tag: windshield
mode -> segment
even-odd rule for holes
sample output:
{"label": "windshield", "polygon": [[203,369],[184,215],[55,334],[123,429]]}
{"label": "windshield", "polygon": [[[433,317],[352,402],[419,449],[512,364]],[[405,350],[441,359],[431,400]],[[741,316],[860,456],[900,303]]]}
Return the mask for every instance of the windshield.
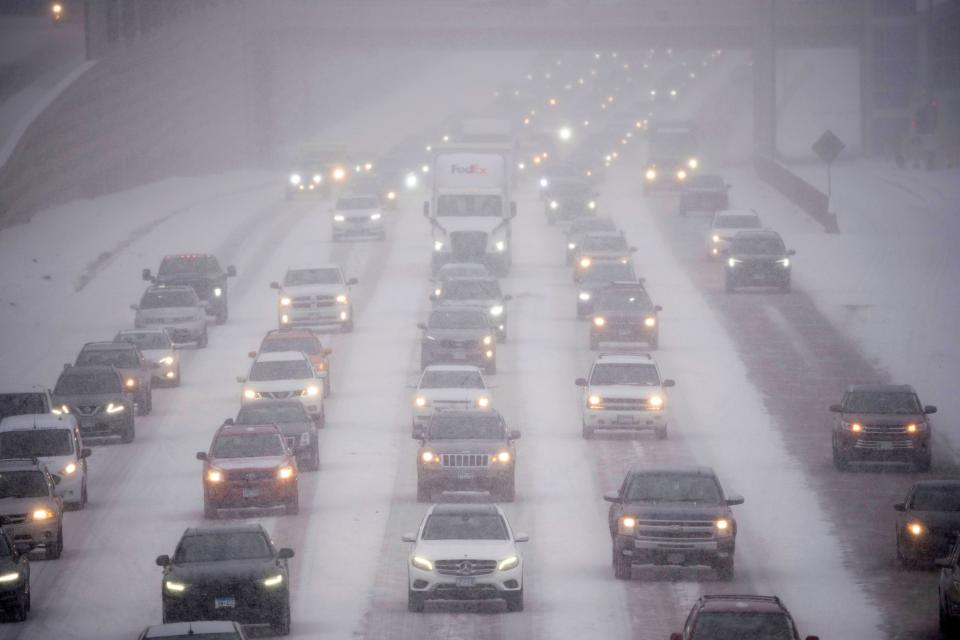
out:
{"label": "windshield", "polygon": [[497,299],[501,297],[500,289],[497,282],[492,280],[451,280],[446,283],[442,289],[442,298],[451,299],[470,300],[468,299],[483,300]]}
{"label": "windshield", "polygon": [[49,496],[48,484],[42,472],[33,470],[25,470],[21,471],[10,471],[0,472],[0,498],[20,498],[43,497]]}
{"label": "windshield", "polygon": [[625,264],[618,262],[598,262],[593,264],[582,274],[580,279],[581,283],[604,283],[617,282],[636,281],[637,279],[635,272],[631,264]]}
{"label": "windshield", "polygon": [[503,423],[498,416],[494,415],[462,416],[435,416],[429,426],[429,440],[446,440],[467,439],[490,440],[504,439],[506,434]]}
{"label": "windshield", "polygon": [[485,388],[482,376],[479,371],[467,371],[429,370],[424,373],[417,388],[424,389],[447,388],[466,388],[481,389]]}
{"label": "windshield", "polygon": [[136,345],[141,350],[162,350],[171,348],[171,340],[167,334],[159,332],[126,332],[117,334],[114,342],[122,342]]}
{"label": "windshield", "polygon": [[139,305],[141,309],[174,308],[194,307],[198,306],[197,298],[194,292],[190,290],[161,290],[159,291],[149,291],[144,294]]}
{"label": "windshield", "polygon": [[960,511],[960,485],[945,485],[941,486],[921,485],[916,488],[911,499],[910,508],[919,511],[936,511],[955,512]]}
{"label": "windshield", "polygon": [[284,423],[305,422],[310,421],[301,402],[270,402],[251,404],[243,406],[238,413],[236,424],[257,425],[276,423],[280,424]]}
{"label": "windshield", "polygon": [[215,441],[212,448],[212,455],[216,458],[241,458],[275,456],[282,456],[285,452],[281,436],[275,433],[255,434],[237,435],[225,434],[218,437]]}
{"label": "windshield", "polygon": [[783,255],[786,251],[782,241],[776,237],[737,237],[732,241],[731,252],[740,255]]}
{"label": "windshield", "polygon": [[717,216],[714,223],[714,228],[723,229],[756,229],[761,228],[759,217],[755,215],[744,214],[742,215],[725,215]]}
{"label": "windshield", "polygon": [[914,415],[922,413],[922,408],[916,395],[912,392],[900,391],[884,391],[882,392],[852,392],[847,394],[843,407],[844,411],[852,413],[904,414]]}
{"label": "windshield", "polygon": [[274,337],[263,341],[261,347],[261,351],[265,353],[287,351],[297,351],[309,354],[318,354],[320,350],[319,342],[316,338],[305,336],[303,337],[284,337],[280,338]]}
{"label": "windshield", "polygon": [[0,458],[33,458],[69,455],[73,453],[73,439],[71,431],[67,429],[35,429],[37,430],[10,431],[0,433]]}
{"label": "windshield", "polygon": [[585,236],[581,242],[581,249],[584,251],[621,251],[625,252],[628,248],[627,242],[624,236],[620,235],[614,236]]}
{"label": "windshield", "polygon": [[631,363],[603,363],[594,367],[589,381],[591,385],[626,385],[649,386],[658,386],[661,382],[656,368],[653,364]]}
{"label": "windshield", "polygon": [[699,475],[669,473],[665,474],[642,474],[635,476],[629,487],[626,498],[628,502],[688,502],[715,505],[719,504],[721,499],[721,493],[716,481],[712,478]]}
{"label": "windshield", "polygon": [[701,612],[698,617],[691,640],[794,640],[795,636],[790,620],[785,614],[777,612]]}
{"label": "windshield", "polygon": [[214,274],[219,272],[219,266],[215,259],[205,256],[191,256],[189,257],[167,257],[163,259],[159,268],[158,272],[160,276],[171,276],[193,274]]}
{"label": "windshield", "polygon": [[271,549],[265,536],[259,532],[205,532],[199,535],[191,535],[183,538],[178,546],[174,558],[174,562],[180,564],[228,560],[265,559],[272,557]]}
{"label": "windshield", "polygon": [[600,292],[596,305],[596,310],[626,311],[624,312],[632,311],[640,313],[653,311],[653,307],[652,303],[644,290],[638,289],[629,291],[618,291],[604,290]]}
{"label": "windshield", "polygon": [[340,270],[335,268],[320,268],[316,269],[306,269],[292,270],[287,272],[283,281],[284,286],[294,286],[318,284],[341,284],[343,281]]}
{"label": "windshield", "polygon": [[121,385],[119,377],[112,372],[73,374],[64,374],[59,378],[54,390],[54,395],[87,395],[121,393]]}
{"label": "windshield", "polygon": [[444,513],[440,514],[434,513],[428,519],[424,527],[422,539],[427,540],[509,540],[507,527],[501,516],[495,513],[487,514],[470,513],[454,514]]}
{"label": "windshield", "polygon": [[379,200],[375,197],[364,196],[358,197],[341,198],[337,200],[336,207],[337,210],[351,210],[374,209],[379,207]]}
{"label": "windshield", "polygon": [[430,329],[481,329],[489,327],[489,322],[485,313],[462,310],[438,310],[431,313],[428,325]]}
{"label": "windshield", "polygon": [[265,381],[282,380],[305,379],[314,377],[309,365],[303,360],[288,360],[286,361],[256,361],[251,368],[249,379],[251,381]]}
{"label": "windshield", "polygon": [[78,356],[75,364],[78,366],[113,366],[119,368],[136,368],[140,366],[140,361],[136,352],[128,349],[84,349]]}
{"label": "windshield", "polygon": [[36,392],[27,392],[25,393],[8,393],[0,394],[0,420],[5,417],[17,415],[48,413],[50,409],[47,405],[45,393]]}
{"label": "windshield", "polygon": [[500,195],[469,195],[459,194],[457,195],[440,195],[437,199],[437,215],[447,217],[468,217],[472,216],[489,217],[499,217],[503,213]]}

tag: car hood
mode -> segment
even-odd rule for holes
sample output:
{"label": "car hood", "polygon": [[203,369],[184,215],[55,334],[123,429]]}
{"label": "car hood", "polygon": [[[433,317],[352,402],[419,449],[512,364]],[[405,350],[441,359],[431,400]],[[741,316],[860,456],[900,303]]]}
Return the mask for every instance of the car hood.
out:
{"label": "car hood", "polygon": [[479,389],[445,388],[436,388],[432,389],[426,389],[418,390],[417,394],[434,401],[460,401],[467,400],[471,401],[486,394],[487,390]]}
{"label": "car hood", "polygon": [[286,286],[282,287],[283,292],[293,297],[317,295],[335,295],[347,293],[347,287],[343,284],[312,284],[306,285]]}
{"label": "car hood", "polygon": [[335,214],[342,215],[348,218],[368,218],[374,214],[381,213],[381,210],[377,208],[373,208],[369,209],[336,210]]}
{"label": "car hood", "polygon": [[288,458],[283,455],[279,456],[273,456],[242,458],[211,458],[210,465],[222,470],[265,470],[278,468],[284,464],[288,463]]}
{"label": "car hood", "polygon": [[261,381],[247,381],[244,387],[253,389],[257,391],[266,391],[270,392],[277,391],[288,391],[301,390],[306,388],[310,385],[317,385],[321,384],[321,380],[311,378],[305,379],[292,379]]}
{"label": "car hood", "polygon": [[285,437],[286,436],[298,436],[305,432],[311,431],[314,427],[314,424],[310,421],[306,421],[304,422],[292,422],[276,423]]}
{"label": "car hood", "polygon": [[841,416],[844,421],[849,422],[859,422],[864,424],[892,426],[903,425],[911,423],[926,423],[926,416],[922,414],[880,414],[858,413],[842,413]]}
{"label": "car hood", "polygon": [[480,340],[484,337],[490,335],[488,329],[430,329],[424,338],[425,341],[429,341],[426,336],[432,337],[438,340],[471,340],[473,339]]}
{"label": "car hood", "polygon": [[496,227],[502,223],[504,218],[497,216],[442,216],[435,219],[449,233],[460,231],[483,231],[489,233]]}
{"label": "car hood", "polygon": [[32,513],[33,510],[45,508],[56,511],[55,502],[48,497],[39,497],[19,498],[9,497],[7,498],[0,498],[0,514],[13,514]]}
{"label": "car hood", "polygon": [[[66,455],[56,456],[44,456],[36,458],[38,461],[46,465],[51,474],[62,475],[63,470],[66,465],[72,462],[77,463],[76,455],[71,454]],[[78,463],[78,469],[82,468]]]}
{"label": "car hood", "polygon": [[93,405],[101,406],[110,402],[120,403],[124,402],[126,396],[121,392],[114,392],[116,393],[102,394],[76,395],[53,395],[53,403],[58,406],[64,404],[71,406],[84,405],[82,406]]}
{"label": "car hood", "polygon": [[168,349],[150,349],[146,350],[140,350],[145,358],[153,362],[157,362],[161,359],[167,357],[172,357],[176,360],[176,355],[175,351]]}
{"label": "car hood", "polygon": [[238,560],[233,560],[214,562],[203,562],[180,564],[176,564],[171,567],[168,577],[175,577],[187,583],[202,581],[207,582],[243,579],[254,580],[268,577],[282,571],[281,567],[272,559]]}
{"label": "car hood", "polygon": [[414,549],[413,554],[433,560],[452,559],[501,560],[513,555],[519,555],[516,545],[510,540],[419,540]]}
{"label": "car hood", "polygon": [[622,385],[590,385],[589,389],[592,394],[600,395],[601,397],[646,399],[654,395],[662,395],[660,388],[656,386]]}
{"label": "car hood", "polygon": [[438,307],[477,307],[488,308],[494,305],[501,305],[503,304],[501,300],[496,298],[476,299],[449,299],[441,298],[438,302]]}
{"label": "car hood", "polygon": [[193,317],[197,316],[204,312],[202,307],[162,307],[160,308],[141,309],[137,312],[143,317],[163,319]]}
{"label": "car hood", "polygon": [[725,229],[718,228],[714,229],[711,229],[709,233],[710,239],[715,235],[720,237],[722,239],[728,241],[732,239],[735,235],[741,231],[741,229]]}
{"label": "car hood", "polygon": [[437,453],[494,453],[509,448],[509,444],[503,440],[485,440],[458,439],[454,440],[428,440],[424,448],[428,449]]}
{"label": "car hood", "polygon": [[624,504],[623,513],[636,515],[639,519],[662,520],[703,520],[717,518],[728,514],[728,508],[724,505],[698,505],[691,503],[663,503],[629,502]]}
{"label": "car hood", "polygon": [[779,253],[775,254],[743,254],[731,253],[730,257],[743,261],[765,261],[782,260],[788,256]]}

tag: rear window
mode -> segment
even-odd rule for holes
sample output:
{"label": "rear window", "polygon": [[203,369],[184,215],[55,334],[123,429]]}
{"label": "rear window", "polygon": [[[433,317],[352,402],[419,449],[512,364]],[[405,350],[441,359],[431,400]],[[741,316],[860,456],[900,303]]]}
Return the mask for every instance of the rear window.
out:
{"label": "rear window", "polygon": [[198,273],[208,275],[220,271],[218,263],[215,258],[207,256],[169,256],[164,258],[158,270],[159,276],[172,276]]}
{"label": "rear window", "polygon": [[308,337],[290,337],[276,338],[272,337],[262,342],[261,351],[265,353],[271,352],[292,351],[297,351],[309,354],[317,354],[321,351],[319,342],[316,338]]}
{"label": "rear window", "polygon": [[75,364],[78,366],[113,366],[119,368],[136,368],[140,366],[140,361],[136,352],[129,349],[89,349],[81,351],[78,356]]}
{"label": "rear window", "polygon": [[702,612],[698,615],[691,640],[794,640],[795,636],[793,626],[788,616],[780,612],[732,612]]}
{"label": "rear window", "polygon": [[340,270],[335,268],[319,268],[315,269],[303,269],[291,270],[287,272],[284,278],[283,286],[297,286],[319,284],[342,284],[342,279]]}
{"label": "rear window", "polygon": [[0,433],[0,458],[34,458],[69,455],[74,453],[72,432],[67,429],[38,429],[36,430],[10,431]]}

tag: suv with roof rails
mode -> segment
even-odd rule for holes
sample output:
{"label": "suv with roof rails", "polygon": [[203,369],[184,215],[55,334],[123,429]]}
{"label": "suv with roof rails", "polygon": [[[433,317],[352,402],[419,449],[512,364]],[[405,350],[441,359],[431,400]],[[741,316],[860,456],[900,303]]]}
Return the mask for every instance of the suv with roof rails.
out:
{"label": "suv with roof rails", "polygon": [[54,413],[61,413],[53,404],[50,390],[39,385],[23,386],[8,387],[0,390],[0,419],[11,416],[31,414]]}
{"label": "suv with roof rails", "polygon": [[599,195],[590,183],[580,178],[556,178],[551,186],[549,197],[545,205],[545,214],[549,225],[559,222],[570,221],[582,217],[593,215],[597,207],[596,199]]}
{"label": "suv with roof rails", "polygon": [[574,265],[573,276],[574,282],[578,283],[582,274],[596,262],[609,261],[619,261],[625,264],[629,263],[631,254],[636,251],[636,247],[629,246],[624,233],[620,232],[591,232],[582,237],[579,245],[574,251]]}
{"label": "suv with roof rails", "polygon": [[732,580],[734,573],[734,557],[737,528],[730,506],[743,504],[743,498],[736,495],[726,496],[713,470],[709,467],[644,465],[631,468],[627,473],[618,491],[605,494],[603,499],[611,503],[608,514],[608,524],[612,540],[612,561],[615,578],[625,580],[631,580],[633,565],[708,566],[714,569],[721,580]]}
{"label": "suv with roof rails", "polygon": [[782,239],[778,233],[772,230],[739,231],[731,240],[729,244],[725,273],[725,288],[729,293],[741,287],[771,286],[779,288],[782,292],[789,292],[791,288],[791,258],[796,251],[786,249]]}
{"label": "suv with roof rails", "polygon": [[92,454],[91,450],[83,447],[78,423],[74,415],[35,414],[29,415],[11,416],[0,420],[0,458],[28,458],[40,460],[59,480],[54,493],[63,499],[68,507],[82,510],[87,502],[87,458]]}
{"label": "suv with roof rails", "polygon": [[331,325],[340,327],[343,332],[349,332],[353,330],[354,320],[351,293],[351,287],[359,283],[356,278],[345,278],[340,266],[331,264],[297,268],[291,268],[286,271],[282,282],[271,282],[270,287],[279,292],[278,307],[278,326],[282,328]]}
{"label": "suv with roof rails", "polygon": [[928,416],[937,412],[937,406],[922,405],[914,388],[910,385],[849,385],[840,404],[830,405],[829,410],[837,415],[833,427],[832,447],[834,467],[839,471],[847,470],[851,462],[867,460],[896,460],[912,463],[918,471],[929,471],[932,460],[932,425]]}
{"label": "suv with roof rails", "polygon": [[419,377],[413,402],[412,434],[416,437],[420,435],[435,415],[451,411],[488,411],[491,407],[492,401],[489,390],[481,370],[477,366],[459,365],[432,365],[425,368]]}
{"label": "suv with roof rails", "polygon": [[635,284],[643,285],[645,279],[637,277],[633,265],[629,263],[613,262],[599,262],[590,266],[581,276],[577,288],[577,318],[584,318],[593,314],[595,298],[602,290],[616,282],[629,282]]}
{"label": "suv with roof rails", "polygon": [[324,347],[318,334],[308,327],[293,329],[269,330],[262,340],[258,352],[253,352],[250,357],[255,357],[258,353],[267,353],[281,351],[300,351],[307,355],[314,367],[319,377],[324,381],[323,390],[324,398],[328,397],[331,391],[330,368],[329,357],[333,350]]}
{"label": "suv with roof rails", "polygon": [[439,308],[432,311],[426,323],[417,323],[422,332],[421,339],[421,371],[432,364],[472,364],[483,369],[485,373],[496,374],[496,340],[490,328],[489,314],[477,308]]}
{"label": "suv with roof rails", "polygon": [[384,240],[386,235],[380,201],[378,196],[374,194],[357,193],[340,195],[331,209],[333,215],[332,226],[332,239],[335,243],[345,237],[356,236],[373,236],[379,240]]}
{"label": "suv with roof rails", "polygon": [[279,427],[288,446],[296,456],[299,470],[314,471],[319,469],[320,459],[318,426],[308,414],[299,400],[290,399],[288,400],[266,400],[242,405],[235,420],[228,417],[223,424],[252,425],[275,424]]}
{"label": "suv with roof rails", "polygon": [[626,282],[614,282],[596,291],[592,296],[593,306],[589,341],[591,349],[598,349],[603,342],[630,343],[645,342],[651,350],[659,347],[659,320],[658,313],[662,310],[662,306],[653,304],[643,284],[635,281]]}
{"label": "suv with roof rails", "polygon": [[206,311],[193,288],[185,286],[155,285],[147,288],[138,304],[130,305],[135,312],[134,328],[139,329],[158,327],[166,329],[175,343],[195,342],[198,348],[205,348],[208,342],[207,321]]}
{"label": "suv with roof rails", "polygon": [[322,393],[323,382],[307,355],[298,351],[266,352],[255,356],[247,377],[238,377],[237,381],[244,385],[241,394],[241,405],[273,400],[298,399],[303,405],[305,410],[319,426],[325,423],[325,411]]}
{"label": "suv with roof rails", "polygon": [[[719,638],[743,640],[802,640],[791,615],[778,597],[774,596],[724,594],[720,595],[702,595],[693,606],[687,618],[682,632],[671,633],[670,640],[715,640]],[[805,640],[819,640],[818,636],[806,636]]]}
{"label": "suv with roof rails", "polygon": [[675,386],[675,382],[670,379],[662,379],[656,363],[650,354],[601,354],[596,357],[587,378],[578,378],[574,383],[582,389],[582,434],[584,438],[590,439],[597,429],[624,431],[653,430],[659,440],[667,437],[669,406],[664,389]]}
{"label": "suv with roof rails", "polygon": [[73,365],[65,364],[65,369],[74,366],[112,366],[121,374],[126,392],[133,395],[138,415],[148,415],[152,410],[152,387],[153,369],[152,364],[148,362],[135,344],[127,342],[89,342],[82,347]]}
{"label": "suv with roof rails", "polygon": [[190,286],[202,302],[206,312],[215,316],[217,324],[224,324],[228,318],[228,278],[236,277],[236,268],[231,264],[224,272],[216,257],[210,254],[195,253],[187,254],[166,255],[162,260],[155,277],[148,268],[142,270],[142,279],[157,284],[171,286]]}
{"label": "suv with roof rails", "polygon": [[54,407],[64,413],[74,415],[78,420],[81,433],[86,437],[98,437],[119,436],[122,443],[132,442],[135,437],[135,407],[131,396],[125,389],[121,375],[112,367],[102,366],[69,367],[61,373],[53,390]]}
{"label": "suv with roof rails", "polygon": [[0,525],[14,543],[44,548],[46,559],[50,560],[60,558],[63,548],[63,499],[56,495],[55,487],[61,480],[49,472],[46,465],[34,458],[26,459],[0,459]]}

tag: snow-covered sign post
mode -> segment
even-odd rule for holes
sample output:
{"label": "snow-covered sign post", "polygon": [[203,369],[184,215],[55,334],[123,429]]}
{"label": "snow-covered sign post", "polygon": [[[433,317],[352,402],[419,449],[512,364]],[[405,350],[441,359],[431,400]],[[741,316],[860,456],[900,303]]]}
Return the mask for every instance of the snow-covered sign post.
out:
{"label": "snow-covered sign post", "polygon": [[811,148],[818,157],[827,164],[827,188],[828,208],[829,206],[829,200],[832,195],[832,164],[846,146],[833,132],[828,129],[814,143]]}

